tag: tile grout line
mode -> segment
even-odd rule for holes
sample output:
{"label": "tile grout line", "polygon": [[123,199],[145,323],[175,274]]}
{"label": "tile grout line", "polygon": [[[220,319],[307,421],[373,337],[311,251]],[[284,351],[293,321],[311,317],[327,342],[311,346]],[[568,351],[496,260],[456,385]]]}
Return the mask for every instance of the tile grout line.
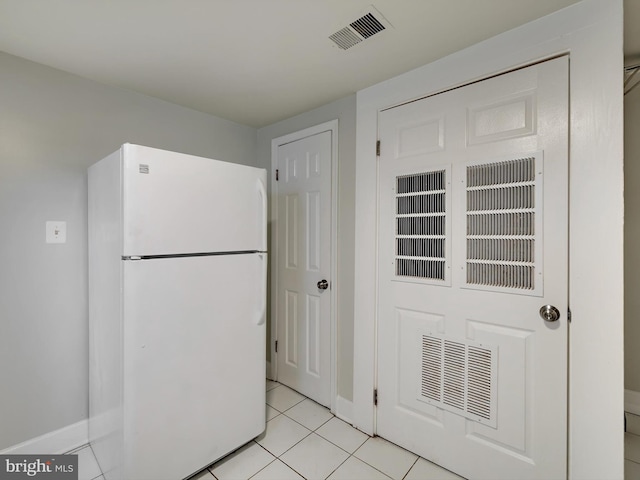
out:
{"label": "tile grout line", "polygon": [[[319,426],[314,430],[310,430],[310,433],[293,445],[279,456],[275,457],[290,468],[299,475],[306,480],[306,477],[296,470],[283,459],[281,457],[311,435],[315,433],[317,436],[338,448],[348,454],[347,458],[336,467],[330,474],[326,476],[324,480],[328,478],[338,469],[352,457],[379,472],[383,475],[391,480],[394,480],[389,475],[372,465],[366,461],[354,455],[367,441],[375,437],[370,437],[370,436],[351,453],[323,436],[317,433],[318,428],[319,429],[334,418],[338,418],[331,412],[332,417]],[[280,413],[284,416],[305,428],[309,429],[309,428],[285,414],[286,412],[294,407],[295,405]],[[418,461],[419,456],[413,463],[403,477],[403,480],[405,478]],[[260,446],[272,455],[274,454],[261,445]],[[345,424],[349,425],[346,421]]]}
{"label": "tile grout line", "polygon": [[[250,441],[261,447],[260,448],[273,457],[265,466],[261,468],[248,479],[252,479],[271,465],[278,460],[284,465],[302,478],[306,480],[308,479],[282,458],[285,455],[314,433],[322,440],[335,447],[347,454],[347,457],[340,463],[327,475],[323,478],[326,480],[344,465],[351,457],[378,472],[386,479],[393,480],[392,477],[373,465],[355,455],[368,441],[376,438],[363,433],[366,438],[360,445],[356,446],[352,453],[317,432],[334,419],[336,419],[359,432],[360,431],[345,421],[336,416],[331,410],[294,390],[287,387],[294,392],[302,396],[300,400],[282,411],[265,402],[265,405],[273,409],[277,414],[266,422],[267,423],[281,415],[307,430],[309,432],[279,455],[275,455],[264,446],[257,442],[257,438]],[[305,401],[308,400],[313,404],[320,407],[328,412],[330,417],[315,428],[310,428],[286,414],[291,410]],[[416,466],[421,457],[416,454],[416,458],[411,464],[406,472],[401,478],[405,480],[409,474]],[[213,473],[212,469],[215,464],[212,464],[211,467],[207,467],[208,472],[214,479],[219,480],[217,476]],[[278,384],[266,392],[272,391],[282,386],[286,386],[282,384]],[[394,443],[379,437],[383,440],[399,448],[404,449]],[[227,455],[231,455],[241,448],[240,446],[238,449]]]}
{"label": "tile grout line", "polygon": [[[308,399],[315,404],[323,408],[327,408],[306,397],[299,402],[283,411],[280,411],[271,405],[268,405],[277,411],[282,415],[293,421],[299,425],[310,430],[310,433],[293,445],[279,456],[275,459],[280,461],[303,478],[306,479],[303,475],[285,461],[285,460],[280,457],[285,454],[311,435],[315,433],[319,437],[347,454],[347,457],[326,476],[324,480],[328,478],[352,457],[379,472],[387,478],[392,479],[390,477],[376,467],[361,459],[360,459],[354,455],[367,441],[374,437],[369,437],[351,453],[320,434],[316,431],[333,419],[337,417],[328,409],[327,409],[331,416],[331,417],[313,430],[309,429],[307,426],[288,416],[286,412]],[[403,477],[404,478],[414,466],[418,459],[417,458]],[[260,444],[263,449],[272,455],[274,454],[261,445]],[[262,470],[272,463],[273,461],[266,465]],[[348,425],[348,423],[341,420],[342,421]],[[275,387],[273,390],[279,387]]]}
{"label": "tile grout line", "polygon": [[93,450],[93,446],[89,442],[88,446],[90,450],[96,465],[97,465],[99,472],[100,470],[100,475],[99,475],[93,479],[98,478],[102,475],[104,479],[104,473],[95,453]]}
{"label": "tile grout line", "polygon": [[[275,457],[274,459],[253,475],[247,480],[249,480],[254,477],[260,472],[276,461],[279,460],[289,468],[306,480],[306,477],[296,470],[290,465],[280,458],[280,456],[276,456],[271,452],[261,445],[259,443],[258,445],[271,455]],[[301,442],[310,435],[315,432],[310,431],[309,435],[306,436],[293,446],[280,455],[284,455],[287,451],[291,450],[294,446]]]}
{"label": "tile grout line", "polygon": [[[331,412],[332,417],[316,428],[317,429],[311,430],[311,433],[314,433],[324,440],[335,446],[340,449],[346,453],[350,456],[351,456],[364,444],[369,439],[374,437],[369,437],[361,444],[356,448],[353,453],[352,453],[347,450],[336,444],[330,440],[326,438],[322,435],[316,432],[320,429],[320,428],[335,418],[338,418],[338,420],[343,421],[337,417],[332,413]],[[308,429],[309,431],[310,429],[301,423],[290,417],[284,412],[280,413],[285,416],[289,419]],[[348,425],[350,425],[346,422],[343,422]],[[315,403],[318,405],[320,405],[316,403],[317,402],[313,402]],[[294,447],[292,446],[289,450]],[[355,428],[353,427],[351,426],[351,428]],[[304,439],[300,440],[301,441]],[[291,408],[293,408],[292,406]],[[323,408],[325,408],[324,406]],[[309,436],[308,434],[307,436]],[[300,443],[299,441],[298,443]],[[330,410],[329,411],[330,413]]]}
{"label": "tile grout line", "polygon": [[347,462],[352,455],[350,454],[349,454],[346,459],[342,462],[332,471],[326,476],[324,480],[328,479],[334,473],[345,463]]}
{"label": "tile grout line", "polygon": [[[278,413],[266,422],[265,424],[281,415],[308,430],[307,434],[293,445],[279,455],[275,455],[255,439],[250,441],[254,443],[274,458],[249,478],[253,478],[268,467],[278,460],[306,480],[306,477],[299,472],[285,461],[281,457],[297,446],[311,435],[315,434],[321,439],[343,452],[348,456],[326,476],[324,478],[325,480],[335,473],[339,469],[352,457],[377,471],[386,478],[391,479],[393,478],[373,465],[355,455],[367,442],[375,437],[364,434],[367,438],[351,452],[338,445],[329,439],[318,433],[318,430],[330,422],[335,418],[354,429],[353,426],[336,416],[331,410],[324,406],[286,386],[278,383],[276,386],[270,389],[265,392],[273,391],[283,386],[302,396],[300,400],[282,411],[272,405],[264,403]],[[286,413],[305,401],[306,399],[325,410],[330,414],[329,418],[316,427],[312,429],[302,423],[291,417]],[[104,476],[90,443],[79,447],[67,453],[68,454],[76,453],[88,447],[99,470],[100,474],[90,480],[95,480]],[[420,456],[417,457],[403,476],[402,480],[406,478],[419,461]],[[219,480],[212,470],[215,463],[205,469],[214,480]],[[245,444],[227,455],[231,455],[237,452],[247,444]],[[640,465],[640,462],[624,458],[632,463]],[[635,436],[640,436],[630,432],[625,432]],[[393,445],[398,446],[392,442],[388,442]]]}
{"label": "tile grout line", "polygon": [[307,477],[306,477],[299,472],[293,467],[287,463],[279,457],[278,456],[278,460],[279,460],[289,468],[297,474],[302,478],[306,480],[307,480]]}
{"label": "tile grout line", "polygon": [[[328,410],[332,417],[313,430],[312,429],[310,434],[306,436],[283,453],[282,456],[312,434],[314,433],[324,440],[348,454],[347,458],[336,467],[325,479],[329,478],[331,475],[352,457],[379,472],[387,478],[392,479],[391,477],[366,461],[354,455],[369,439],[374,438],[370,436],[352,452],[350,452],[326,438],[317,432],[319,429],[334,418],[338,418],[329,410]],[[297,405],[308,399],[315,404],[320,406],[323,408],[327,408],[306,397],[304,399],[286,410],[279,413],[289,419],[308,429],[309,428],[289,416],[285,413]],[[306,478],[298,472],[279,456],[278,459],[301,476],[306,479]],[[403,480],[409,473],[418,461],[419,456],[412,464],[403,477]],[[340,419],[338,419],[348,425],[348,423]],[[270,405],[274,409],[276,408]]]}
{"label": "tile grout line", "polygon": [[409,473],[416,465],[421,457],[419,456],[418,456],[409,469],[405,474],[402,479],[403,480],[405,480]]}
{"label": "tile grout line", "polygon": [[[276,457],[266,465],[259,470],[248,479],[246,480],[250,480],[253,478],[268,467],[270,465],[277,461],[280,458]],[[266,451],[270,454],[273,455],[271,452]],[[260,446],[263,448],[265,447]],[[216,477],[215,477],[216,479],[218,478]]]}

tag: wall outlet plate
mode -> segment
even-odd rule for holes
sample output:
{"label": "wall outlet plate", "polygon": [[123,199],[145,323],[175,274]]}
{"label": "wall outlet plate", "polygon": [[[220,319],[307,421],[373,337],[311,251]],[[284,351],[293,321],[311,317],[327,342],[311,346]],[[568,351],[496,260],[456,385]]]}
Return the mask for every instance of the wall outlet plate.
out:
{"label": "wall outlet plate", "polygon": [[66,221],[46,221],[46,243],[66,243]]}

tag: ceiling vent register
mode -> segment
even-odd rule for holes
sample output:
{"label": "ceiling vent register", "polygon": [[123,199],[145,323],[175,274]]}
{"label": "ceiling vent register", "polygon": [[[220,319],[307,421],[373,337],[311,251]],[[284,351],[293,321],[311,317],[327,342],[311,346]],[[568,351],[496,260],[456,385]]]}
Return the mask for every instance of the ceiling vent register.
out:
{"label": "ceiling vent register", "polygon": [[337,31],[328,37],[341,49],[346,50],[371,37],[385,30],[390,26],[378,12],[370,11],[345,27]]}

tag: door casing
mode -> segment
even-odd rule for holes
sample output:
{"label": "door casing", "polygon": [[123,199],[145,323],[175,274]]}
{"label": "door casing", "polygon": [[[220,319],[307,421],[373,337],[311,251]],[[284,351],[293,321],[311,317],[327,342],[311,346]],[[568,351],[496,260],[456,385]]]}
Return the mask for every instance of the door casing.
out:
{"label": "door casing", "polygon": [[[271,265],[278,265],[279,260],[278,255],[278,183],[276,179],[276,170],[279,146],[306,138],[310,136],[329,131],[331,132],[331,243],[330,248],[331,254],[329,279],[331,286],[327,292],[330,296],[330,389],[331,393],[330,406],[332,412],[336,412],[337,390],[337,294],[339,287],[337,271],[338,219],[338,120],[336,119],[273,139],[271,143],[271,219],[270,232],[271,247],[269,252]],[[275,350],[275,342],[277,338],[278,316],[278,293],[279,289],[278,268],[272,268],[270,277],[272,286],[270,295],[271,305],[270,311],[271,315],[271,343],[268,347],[271,354],[270,371],[266,372],[269,378],[277,379],[277,354]]]}
{"label": "door casing", "polygon": [[[586,0],[487,40],[407,73],[360,91],[357,95],[356,236],[355,280],[358,287],[355,293],[353,418],[355,426],[368,433],[373,433],[373,393],[375,382],[374,333],[372,320],[375,316],[376,274],[374,267],[376,245],[372,240],[376,234],[375,194],[377,183],[375,160],[377,111],[503,72],[565,54],[570,53],[570,117],[569,240],[572,265],[569,271],[569,293],[572,316],[570,343],[569,412],[569,478],[622,478],[624,474],[624,441],[622,425],[624,398],[623,317],[623,136],[622,56],[623,18],[622,1]],[[599,229],[607,235],[593,235],[593,212],[598,212]],[[608,312],[608,322],[602,322],[601,311]]]}

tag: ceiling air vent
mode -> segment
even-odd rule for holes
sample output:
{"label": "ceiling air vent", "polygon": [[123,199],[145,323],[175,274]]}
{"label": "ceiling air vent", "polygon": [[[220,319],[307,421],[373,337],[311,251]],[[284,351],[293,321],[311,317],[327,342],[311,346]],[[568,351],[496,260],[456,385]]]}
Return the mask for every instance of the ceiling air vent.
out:
{"label": "ceiling air vent", "polygon": [[371,9],[362,16],[348,25],[329,36],[329,39],[333,41],[341,50],[346,50],[367,39],[387,29],[390,25],[376,9]]}

